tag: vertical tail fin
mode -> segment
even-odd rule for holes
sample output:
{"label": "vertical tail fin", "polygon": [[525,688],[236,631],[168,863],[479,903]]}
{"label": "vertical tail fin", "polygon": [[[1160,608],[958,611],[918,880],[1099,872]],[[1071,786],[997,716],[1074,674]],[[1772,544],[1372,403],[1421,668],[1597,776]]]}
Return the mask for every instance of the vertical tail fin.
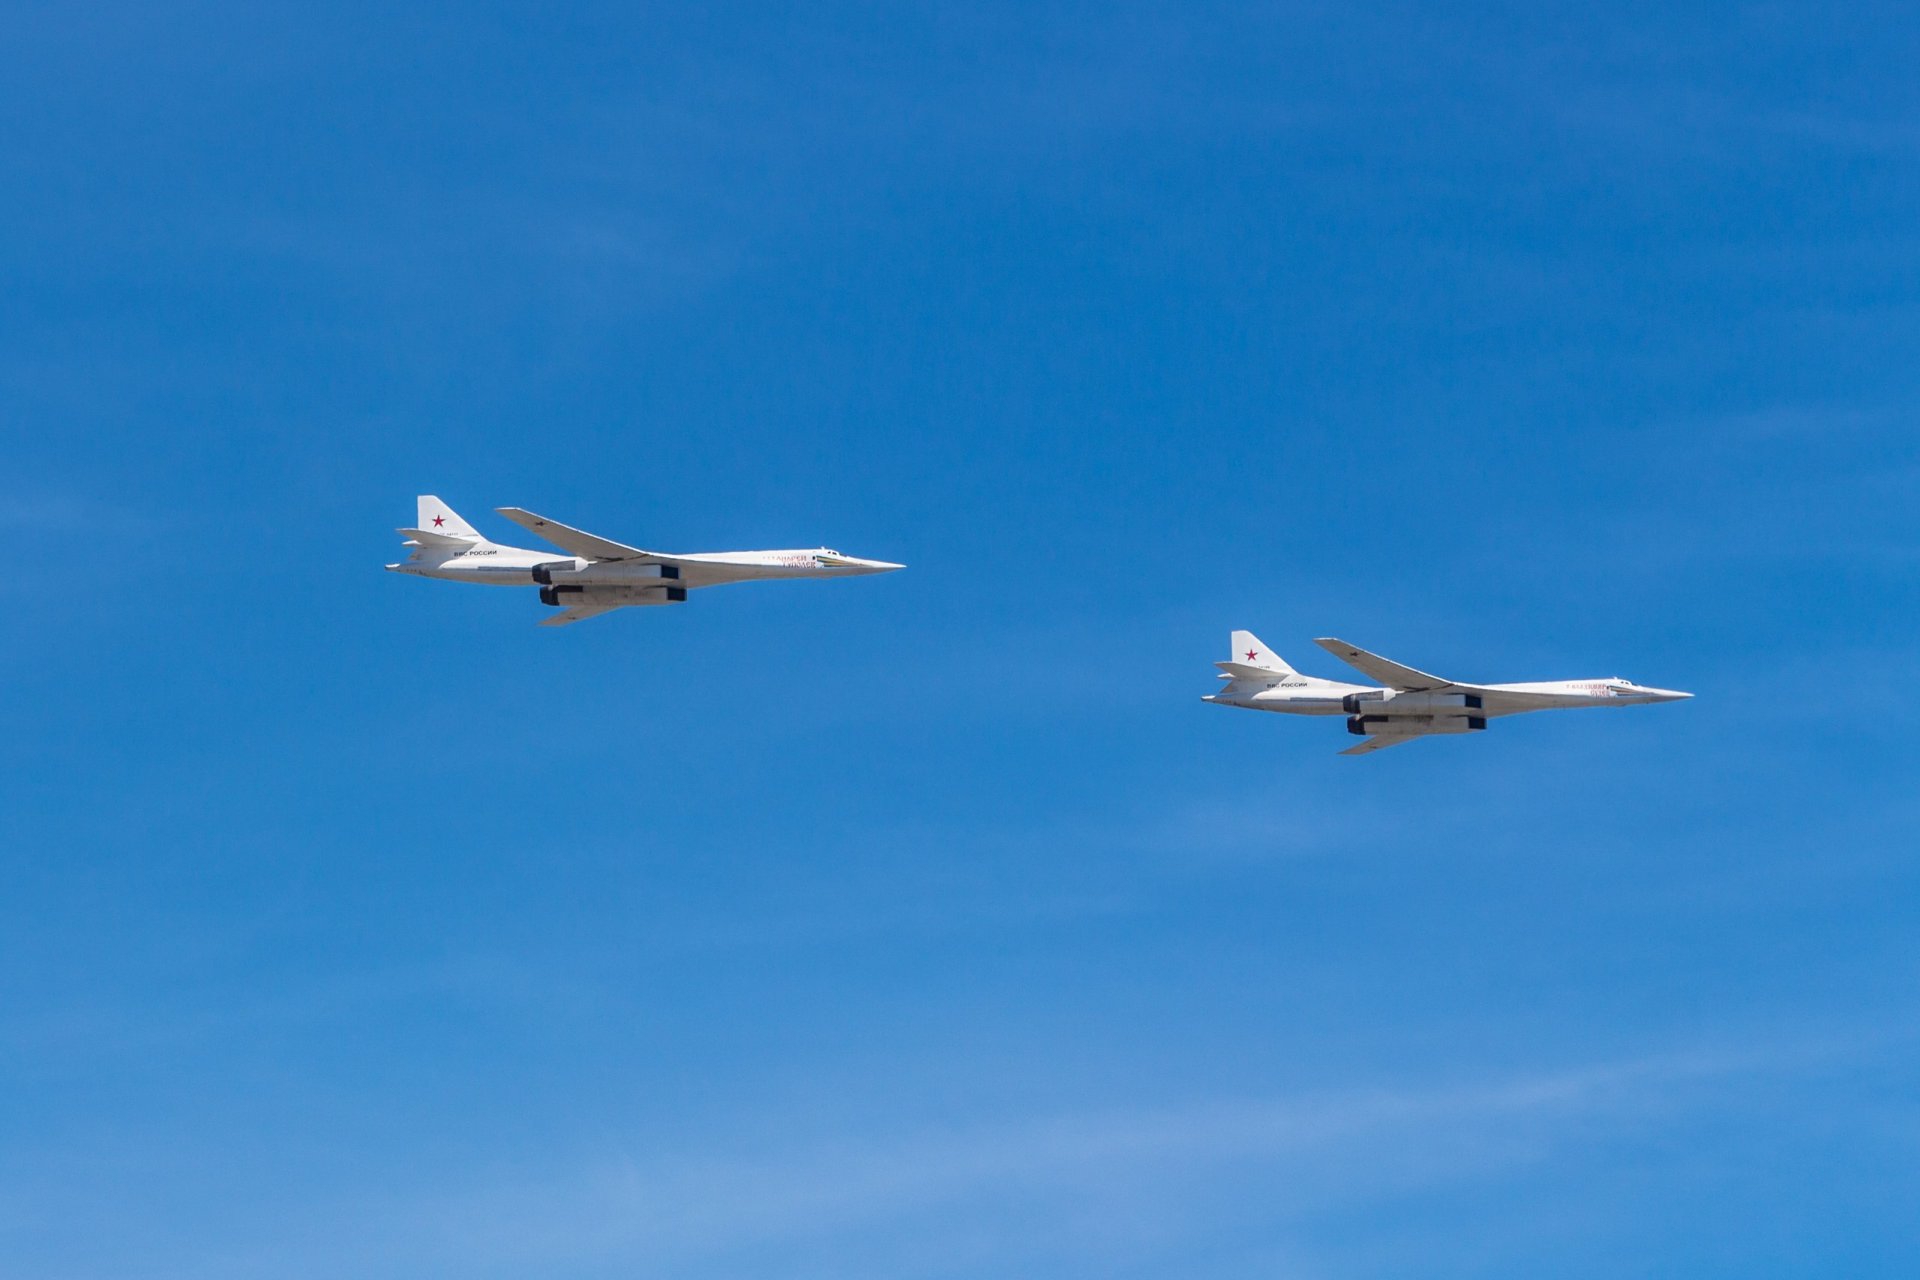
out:
{"label": "vertical tail fin", "polygon": [[424,531],[449,537],[480,539],[478,532],[439,498],[431,495],[420,495],[417,499],[417,527]]}
{"label": "vertical tail fin", "polygon": [[1230,662],[1237,665],[1256,668],[1281,674],[1295,674],[1294,669],[1272,652],[1251,631],[1237,630],[1232,633]]}

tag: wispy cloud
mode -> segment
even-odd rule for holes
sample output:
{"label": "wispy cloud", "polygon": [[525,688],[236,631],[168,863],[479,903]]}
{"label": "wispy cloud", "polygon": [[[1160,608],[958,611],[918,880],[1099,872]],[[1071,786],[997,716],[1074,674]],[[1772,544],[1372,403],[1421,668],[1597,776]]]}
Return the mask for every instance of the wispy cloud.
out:
{"label": "wispy cloud", "polygon": [[922,1241],[892,1262],[910,1273],[919,1258],[951,1258],[985,1209],[1037,1211],[1053,1244],[1087,1252],[1189,1232],[1215,1211],[1224,1185],[1254,1177],[1269,1194],[1261,1215],[1300,1218],[1402,1190],[1457,1182],[1550,1159],[1594,1132],[1655,1125],[1685,1109],[1704,1085],[1723,1086],[1736,1077],[1795,1069],[1831,1050],[1795,1048],[1783,1052],[1697,1051],[1431,1088],[1381,1089],[1037,1116],[1011,1125],[930,1130],[898,1137],[727,1157],[695,1153],[613,1156],[578,1168],[414,1205],[408,1218],[444,1258],[541,1263],[614,1259],[685,1265],[890,1227]]}

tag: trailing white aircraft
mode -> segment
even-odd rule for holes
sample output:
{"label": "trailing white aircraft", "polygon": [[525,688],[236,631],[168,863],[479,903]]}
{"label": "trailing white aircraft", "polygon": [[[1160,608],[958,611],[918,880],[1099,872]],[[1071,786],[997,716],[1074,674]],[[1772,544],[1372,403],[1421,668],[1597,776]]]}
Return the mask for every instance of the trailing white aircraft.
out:
{"label": "trailing white aircraft", "polygon": [[1636,685],[1622,678],[1486,685],[1459,683],[1417,671],[1331,637],[1319,638],[1316,643],[1380,684],[1363,686],[1300,675],[1248,631],[1232,632],[1233,658],[1216,664],[1227,684],[1204,701],[1259,710],[1311,715],[1345,715],[1347,731],[1364,739],[1340,754],[1359,755],[1422,737],[1484,730],[1490,718],[1532,711],[1581,707],[1638,705],[1691,698],[1689,693]]}
{"label": "trailing white aircraft", "polygon": [[569,554],[506,546],[489,541],[436,496],[419,496],[416,528],[399,528],[413,550],[406,561],[385,566],[388,571],[456,581],[503,585],[538,585],[541,603],[561,609],[540,625],[565,625],[621,608],[684,602],[690,589],[748,581],[856,576],[897,570],[901,564],[847,556],[828,548],[665,555],[610,541],[518,508],[500,507],[496,511]]}

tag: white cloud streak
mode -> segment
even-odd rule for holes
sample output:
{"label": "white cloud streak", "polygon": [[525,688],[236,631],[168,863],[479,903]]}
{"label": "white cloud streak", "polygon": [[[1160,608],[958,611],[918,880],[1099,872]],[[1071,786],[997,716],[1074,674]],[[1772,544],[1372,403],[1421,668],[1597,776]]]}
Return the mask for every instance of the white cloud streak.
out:
{"label": "white cloud streak", "polygon": [[624,1156],[417,1205],[410,1216],[442,1264],[541,1268],[612,1263],[680,1269],[735,1260],[768,1249],[802,1253],[827,1241],[887,1229],[896,1275],[943,1272],[983,1213],[1041,1219],[1025,1227],[1078,1256],[1179,1237],[1217,1213],[1220,1188],[1254,1179],[1269,1193],[1262,1216],[1296,1220],[1400,1190],[1457,1182],[1546,1160],[1593,1134],[1656,1124],[1688,1103],[1690,1090],[1747,1074],[1789,1069],[1807,1056],[1700,1052],[1425,1089],[1383,1089],[1042,1116],[999,1127],[930,1130],[898,1138],[729,1157],[697,1153]]}

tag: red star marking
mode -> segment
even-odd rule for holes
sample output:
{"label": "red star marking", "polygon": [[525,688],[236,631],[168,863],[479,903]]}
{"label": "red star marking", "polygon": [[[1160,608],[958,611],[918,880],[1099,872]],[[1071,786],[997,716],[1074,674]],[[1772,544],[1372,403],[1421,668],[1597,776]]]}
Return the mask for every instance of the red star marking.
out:
{"label": "red star marking", "polygon": [[1254,650],[1248,650],[1245,656],[1248,662],[1254,661],[1258,656],[1258,651]]}
{"label": "red star marking", "polygon": [[436,515],[432,522],[435,527],[441,527],[444,523],[444,517]]}

